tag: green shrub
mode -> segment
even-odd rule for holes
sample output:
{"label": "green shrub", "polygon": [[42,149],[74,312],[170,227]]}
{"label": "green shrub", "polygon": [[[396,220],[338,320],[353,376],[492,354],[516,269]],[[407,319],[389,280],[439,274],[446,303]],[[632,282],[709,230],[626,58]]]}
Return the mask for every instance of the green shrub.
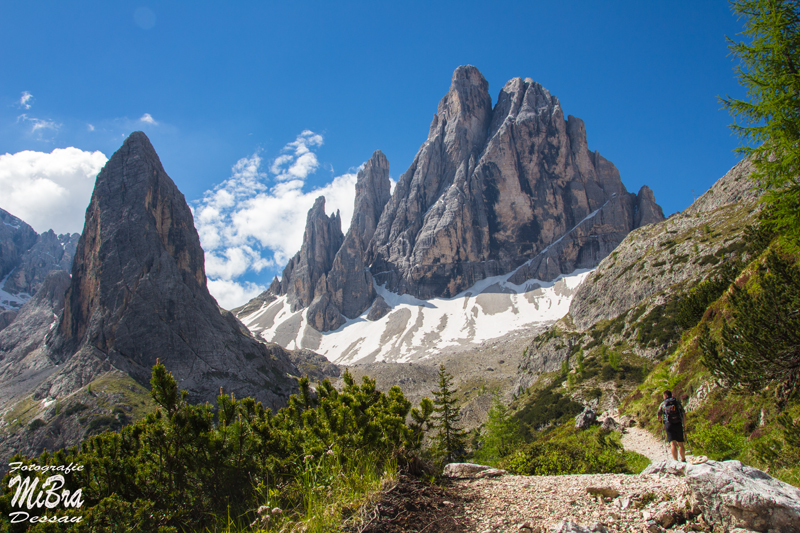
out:
{"label": "green shrub", "polygon": [[[386,393],[376,390],[374,381],[364,377],[360,385],[346,372],[341,392],[324,380],[312,396],[307,378],[300,381],[300,395],[290,397],[287,407],[274,414],[252,398],[237,399],[226,395],[218,395],[216,413],[210,404],[192,405],[162,364],[153,368],[151,393],[159,409],[118,432],[107,431],[87,439],[79,447],[40,456],[41,465],[81,464],[84,468],[66,475],[64,489],[73,493],[80,487],[85,502],[80,510],[84,518],[74,531],[160,531],[165,532],[231,530],[231,519],[246,525],[259,518],[255,510],[264,503],[282,509],[277,530],[331,531],[345,514],[356,512],[366,491],[377,490],[380,481],[399,467],[419,468],[422,441],[434,406],[424,399],[422,410],[414,409],[396,386]],[[104,415],[88,421],[88,432],[110,429],[121,423],[116,416]],[[6,486],[0,498],[0,515],[8,516],[11,494]],[[14,460],[30,461],[18,455]]]}
{"label": "green shrub", "polygon": [[500,464],[512,473],[526,475],[556,475],[612,473],[639,473],[643,467],[641,457],[637,454],[631,455],[624,452],[617,433],[605,433],[598,426],[581,432],[570,425],[565,425],[547,436],[525,446]]}
{"label": "green shrub", "polygon": [[77,402],[64,409],[64,416],[71,416],[75,414],[85,410],[89,408],[89,407],[79,402]]}
{"label": "green shrub", "polygon": [[46,424],[42,419],[36,418],[29,423],[28,428],[30,431],[34,431],[38,429],[43,426],[47,425]]}
{"label": "green shrub", "polygon": [[596,387],[586,391],[585,395],[588,400],[599,399],[602,395],[602,391],[600,388]]}
{"label": "green shrub", "polygon": [[622,356],[619,352],[612,350],[608,350],[608,362],[611,368],[615,371],[620,370],[621,365],[622,361]]}
{"label": "green shrub", "polygon": [[493,466],[516,450],[523,440],[518,423],[512,417],[507,407],[501,401],[498,394],[493,397],[493,403],[488,413],[488,417],[480,437],[480,447],[473,456],[477,462]]}
{"label": "green shrub", "polygon": [[744,266],[741,261],[733,261],[724,265],[716,275],[705,280],[694,287],[680,301],[676,321],[682,328],[689,329],[695,326],[700,320],[708,307],[721,296],[735,279]]}
{"label": "green shrub", "polygon": [[742,427],[733,427],[729,425],[709,424],[696,429],[691,435],[686,435],[690,440],[692,448],[695,453],[699,452],[714,460],[724,461],[737,458],[744,448],[746,443],[745,437],[742,433]]}
{"label": "green shrub", "polygon": [[522,432],[527,440],[533,438],[533,434],[549,424],[557,424],[575,416],[583,410],[583,405],[554,390],[561,385],[556,379],[550,385],[535,392],[514,415],[514,419],[520,427],[528,429]]}

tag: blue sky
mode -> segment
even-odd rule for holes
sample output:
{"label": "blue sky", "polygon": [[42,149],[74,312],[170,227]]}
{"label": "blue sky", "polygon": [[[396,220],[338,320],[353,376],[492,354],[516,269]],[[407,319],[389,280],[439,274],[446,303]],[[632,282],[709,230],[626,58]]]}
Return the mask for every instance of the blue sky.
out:
{"label": "blue sky", "polygon": [[735,163],[737,141],[727,127],[731,120],[715,98],[719,95],[745,96],[735,78],[724,36],[735,37],[742,27],[724,0],[687,2],[269,2],[179,2],[147,3],[97,2],[1,2],[0,11],[0,155],[0,206],[34,225],[37,230],[76,231],[90,194],[93,174],[129,133],[140,128],[149,135],[166,169],[198,214],[205,210],[206,223],[198,222],[214,294],[224,307],[241,303],[266,285],[298,247],[307,208],[318,191],[327,194],[329,206],[346,211],[358,166],[378,148],[387,154],[395,180],[406,170],[426,137],[430,121],[457,65],[474,64],[488,80],[493,101],[506,81],[517,76],[534,78],[560,98],[564,112],[584,119],[590,147],[616,164],[629,191],[649,184],[667,215],[683,209]]}

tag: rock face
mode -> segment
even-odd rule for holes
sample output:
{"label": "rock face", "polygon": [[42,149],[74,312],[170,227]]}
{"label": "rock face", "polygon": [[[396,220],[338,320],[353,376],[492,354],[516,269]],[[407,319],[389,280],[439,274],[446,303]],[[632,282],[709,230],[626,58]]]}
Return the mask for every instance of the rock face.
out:
{"label": "rock face", "polygon": [[642,190],[639,196],[627,193],[613,164],[588,150],[584,122],[572,116],[565,120],[558,100],[539,84],[529,79],[515,78],[505,85],[492,111],[486,82],[474,66],[457,68],[449,93],[441,100],[427,139],[408,171],[401,176],[394,194],[382,216],[372,245],[373,271],[377,282],[394,291],[426,299],[436,296],[452,297],[484,278],[505,273],[527,263],[511,281],[519,283],[532,277],[547,281],[578,268],[593,268],[638,224],[664,219],[649,190]]}
{"label": "rock face", "polygon": [[[79,235],[75,234],[56,235],[51,229],[39,235],[26,223],[4,210],[0,209],[0,273],[0,313],[4,310],[16,311],[33,295],[38,291],[48,273],[54,270],[70,271],[75,248]],[[0,331],[13,320],[14,313],[3,313],[0,323]]]}
{"label": "rock face", "polygon": [[55,371],[56,367],[47,358],[38,356],[47,335],[51,332],[63,310],[65,293],[70,283],[70,276],[65,270],[54,270],[48,274],[37,293],[22,306],[17,317],[8,327],[0,331],[0,388],[6,401],[23,394],[45,377]]}
{"label": "rock face", "polygon": [[16,267],[25,251],[29,249],[36,243],[38,236],[34,230],[26,223],[2,209],[0,209],[0,252],[0,278],[4,278]]}
{"label": "rock face", "polygon": [[319,196],[308,214],[303,242],[301,249],[290,261],[284,270],[281,282],[281,294],[287,294],[292,310],[308,307],[314,299],[317,292],[317,287],[320,282],[324,285],[324,278],[331,268],[336,254],[344,238],[341,229],[341,220],[338,212],[328,217],[325,213],[325,197]]}
{"label": "rock face", "polygon": [[[570,314],[578,329],[585,329],[600,320],[616,317],[669,287],[701,277],[729,254],[726,250],[743,238],[743,226],[750,223],[757,210],[755,206],[759,193],[752,189],[752,182],[748,177],[754,168],[749,160],[743,160],[722,177],[687,209],[666,221],[631,232],[610,257],[601,262],[597,269],[579,289],[570,306]],[[639,192],[645,206],[652,204],[648,198],[653,194],[648,190]],[[644,208],[638,212],[646,217]]]}
{"label": "rock face", "polygon": [[274,282],[270,289],[257,298],[266,299],[268,294],[286,295],[292,311],[308,306],[307,320],[317,331],[326,331],[338,328],[348,318],[355,318],[370,307],[376,296],[372,278],[367,267],[367,252],[381,214],[390,196],[389,164],[383,152],[376,151],[357,176],[355,204],[351,225],[346,236],[342,236],[340,219],[338,213],[327,218],[324,209],[324,197],[319,197],[309,212],[301,250],[292,259],[284,270],[280,284]]}
{"label": "rock face", "polygon": [[[644,186],[637,195],[627,192],[614,165],[595,152],[589,152],[583,121],[572,116],[565,120],[559,100],[531,79],[514,78],[505,85],[493,109],[487,81],[474,66],[457,67],[448,92],[439,103],[426,139],[408,170],[400,177],[390,198],[388,160],[377,151],[359,174],[353,223],[342,241],[334,229],[339,217],[326,218],[321,200],[310,210],[302,249],[287,266],[281,280],[268,291],[275,296],[286,295],[292,313],[307,307],[304,319],[318,332],[332,331],[376,305],[366,318],[377,321],[392,310],[384,297],[376,301],[375,283],[394,293],[424,300],[453,297],[489,277],[509,274],[507,281],[518,286],[533,278],[548,282],[581,268],[594,268],[633,228],[665,219],[650,189]],[[316,350],[320,335],[313,333],[306,337],[316,339],[307,346]],[[253,313],[238,312],[242,320]],[[297,334],[296,324],[286,328]]]}
{"label": "rock face", "polygon": [[36,243],[21,256],[19,264],[8,277],[2,289],[13,294],[26,293],[31,295],[36,294],[49,272],[56,270],[70,271],[73,258],[79,237],[78,233],[57,235],[51,230],[39,235]]}
{"label": "rock face", "polygon": [[372,277],[369,273],[366,254],[384,208],[390,198],[389,163],[382,152],[376,151],[357,176],[355,205],[352,222],[344,241],[336,256],[328,278],[328,284],[332,303],[338,307],[346,318],[356,318],[371,305],[375,297]]}
{"label": "rock face", "polygon": [[[695,285],[708,277],[725,262],[748,253],[747,226],[757,223],[759,191],[752,189],[752,180],[748,177],[754,168],[748,159],[738,163],[689,207],[666,220],[633,230],[613,252],[600,263],[578,288],[569,306],[569,315],[554,325],[548,336],[531,342],[520,364],[520,374],[514,392],[527,388],[543,373],[558,371],[560,365],[580,348],[594,342],[603,320],[614,321],[602,343],[608,346],[625,344],[639,356],[657,359],[671,352],[678,337],[669,340],[650,338],[643,334],[656,319],[666,316],[668,307],[672,306]],[[708,392],[707,386],[697,390],[689,405],[696,405]]]}
{"label": "rock face", "polygon": [[[191,401],[213,401],[221,387],[239,396],[253,396],[272,408],[281,406],[295,383],[286,374],[297,372],[282,348],[258,343],[230,313],[222,312],[207,290],[203,254],[187,203],[163,168],[148,138],[141,132],[133,133],[99,173],[77,249],[60,321],[50,326],[38,357],[49,373],[41,379],[31,379],[27,384],[37,398],[60,398],[78,390],[102,374],[118,369],[146,386],[153,366],[159,359],[174,375],[182,389],[187,389]],[[0,386],[4,397],[9,383],[4,381]]]}

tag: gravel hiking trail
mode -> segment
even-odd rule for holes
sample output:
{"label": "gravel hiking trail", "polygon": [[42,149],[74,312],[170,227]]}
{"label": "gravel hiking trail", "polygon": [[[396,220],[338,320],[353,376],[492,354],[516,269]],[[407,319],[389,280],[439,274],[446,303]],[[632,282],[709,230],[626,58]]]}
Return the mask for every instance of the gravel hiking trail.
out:
{"label": "gravel hiking trail", "polygon": [[660,440],[647,430],[637,427],[625,428],[625,432],[622,434],[621,441],[624,448],[629,451],[633,451],[645,456],[653,463],[670,459],[672,458],[664,441]]}
{"label": "gravel hiking trail", "polygon": [[[498,477],[471,479],[442,479],[435,488],[421,481],[401,476],[381,497],[365,518],[367,523],[350,531],[369,533],[397,532],[544,533],[566,520],[582,525],[589,530],[596,531],[641,533],[648,530],[649,520],[667,509],[684,507],[689,494],[688,487],[681,478],[615,474],[547,476],[520,476],[507,474]],[[656,462],[668,459],[669,455],[663,442],[644,429],[633,427],[624,429],[622,442],[625,449],[637,452]],[[661,530],[668,532],[700,531],[692,523]]]}

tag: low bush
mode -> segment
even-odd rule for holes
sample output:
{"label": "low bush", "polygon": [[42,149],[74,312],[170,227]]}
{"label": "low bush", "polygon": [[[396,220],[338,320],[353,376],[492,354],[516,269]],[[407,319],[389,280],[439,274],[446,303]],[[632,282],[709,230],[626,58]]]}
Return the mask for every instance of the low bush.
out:
{"label": "low bush", "polygon": [[[83,520],[73,531],[156,531],[163,532],[240,530],[268,515],[264,525],[266,530],[327,531],[357,510],[366,492],[377,490],[382,479],[393,476],[399,465],[412,469],[419,466],[421,444],[433,407],[426,398],[421,410],[414,409],[396,386],[386,393],[376,390],[374,381],[366,377],[359,386],[350,374],[344,374],[344,387],[340,392],[324,380],[313,397],[307,378],[300,381],[300,394],[289,399],[288,406],[274,414],[252,398],[235,399],[232,395],[218,395],[216,414],[210,404],[191,405],[163,365],[155,365],[151,385],[157,411],[117,432],[106,432],[83,441],[80,447],[42,455],[37,462],[42,465],[78,464],[84,468],[66,475],[64,488],[72,493],[81,488],[84,502],[80,510]],[[120,423],[116,416],[105,415],[89,421],[89,431],[101,431]],[[9,516],[12,494],[6,481],[0,500],[0,516]],[[26,523],[0,523],[0,531],[25,531]],[[281,513],[258,514],[258,506],[279,507]],[[33,462],[18,455],[13,461]],[[39,512],[53,515],[49,508]],[[59,514],[77,512],[60,510]]]}
{"label": "low bush", "polygon": [[528,444],[502,462],[501,466],[516,474],[529,475],[554,475],[616,473],[638,473],[650,462],[638,454],[624,451],[617,433],[605,433],[598,426],[585,430],[579,430],[569,425],[565,425],[543,438]]}

